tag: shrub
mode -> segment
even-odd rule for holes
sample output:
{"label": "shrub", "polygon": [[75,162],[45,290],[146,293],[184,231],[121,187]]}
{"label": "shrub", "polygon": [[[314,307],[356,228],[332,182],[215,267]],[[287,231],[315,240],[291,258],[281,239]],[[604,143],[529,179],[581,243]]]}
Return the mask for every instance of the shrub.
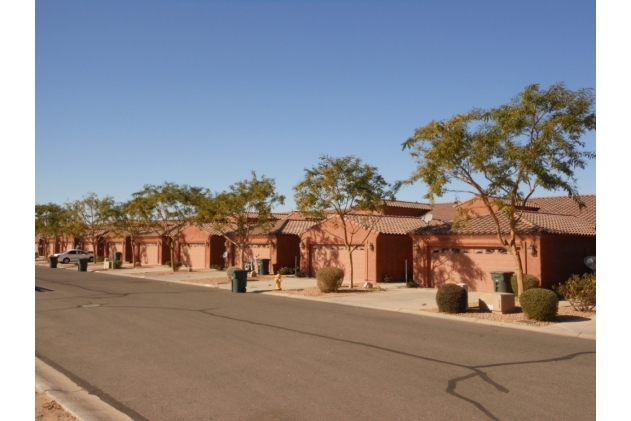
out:
{"label": "shrub", "polygon": [[115,260],[113,263],[113,269],[120,269],[122,267],[122,263],[124,263],[120,260]]}
{"label": "shrub", "polygon": [[531,319],[541,321],[553,321],[558,311],[558,304],[559,300],[556,294],[550,290],[542,288],[531,288],[523,293],[519,298],[522,310],[528,319]]}
{"label": "shrub", "polygon": [[278,270],[278,274],[282,275],[286,275],[291,274],[295,271],[291,268],[287,267],[283,267]]}
{"label": "shrub", "polygon": [[465,289],[455,284],[445,284],[439,288],[436,294],[436,300],[439,312],[450,313],[462,313],[466,312],[468,305],[468,295]]}
{"label": "shrub", "polygon": [[133,264],[133,260],[132,259],[128,259],[126,262],[129,264]]}
{"label": "shrub", "polygon": [[226,274],[228,278],[228,280],[232,280],[234,271],[237,270],[242,270],[242,268],[240,267],[234,267],[234,266],[226,269]]}
{"label": "shrub", "polygon": [[319,269],[316,273],[317,285],[320,291],[327,293],[337,291],[341,285],[343,281],[344,276],[344,272],[342,269],[334,267],[326,267]]}
{"label": "shrub", "polygon": [[96,261],[97,262],[102,262],[100,263],[104,262],[104,256],[97,256]]}
{"label": "shrub", "polygon": [[[540,285],[540,280],[536,276],[528,274],[523,274],[524,291],[534,288],[538,288]],[[515,296],[518,296],[517,275],[513,274],[511,278],[511,285],[512,291]]]}
{"label": "shrub", "polygon": [[214,264],[210,265],[210,268],[215,269],[220,271],[223,270],[223,266],[219,264]]}
{"label": "shrub", "polygon": [[388,283],[392,282],[392,277],[390,275],[386,274],[385,274],[383,278],[383,281],[381,282]]}
{"label": "shrub", "polygon": [[581,276],[574,274],[563,284],[559,285],[553,289],[572,305],[575,310],[582,311],[593,311],[596,305],[596,278],[594,274],[589,273],[585,273]]}
{"label": "shrub", "polygon": [[166,261],[165,261],[164,265],[167,266],[171,267],[169,266],[171,266],[171,262],[172,261],[168,260]]}
{"label": "shrub", "polygon": [[300,268],[297,268],[295,274],[296,277],[298,278],[302,278],[306,276],[303,272],[300,271]]}

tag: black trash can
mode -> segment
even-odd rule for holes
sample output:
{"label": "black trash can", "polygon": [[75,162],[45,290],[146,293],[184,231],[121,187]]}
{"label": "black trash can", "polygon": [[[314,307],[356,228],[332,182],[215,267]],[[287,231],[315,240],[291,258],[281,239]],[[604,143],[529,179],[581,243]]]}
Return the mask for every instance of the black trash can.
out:
{"label": "black trash can", "polygon": [[50,255],[52,256],[49,256],[49,267],[52,268],[57,268],[58,261],[58,257],[54,256]]}
{"label": "black trash can", "polygon": [[512,292],[511,281],[511,277],[513,274],[513,272],[493,271],[495,272],[490,272],[494,285],[494,292],[503,292],[510,293]]}
{"label": "black trash can", "polygon": [[83,258],[82,259],[78,259],[78,271],[87,271],[87,270],[89,259]]}
{"label": "black trash can", "polygon": [[246,293],[247,278],[248,270],[234,270],[232,273],[232,293]]}
{"label": "black trash can", "polygon": [[258,273],[261,275],[268,275],[269,273],[269,265],[270,259],[257,259],[257,263]]}
{"label": "black trash can", "polygon": [[115,252],[114,255],[114,260],[120,260],[118,261],[122,260],[122,252]]}

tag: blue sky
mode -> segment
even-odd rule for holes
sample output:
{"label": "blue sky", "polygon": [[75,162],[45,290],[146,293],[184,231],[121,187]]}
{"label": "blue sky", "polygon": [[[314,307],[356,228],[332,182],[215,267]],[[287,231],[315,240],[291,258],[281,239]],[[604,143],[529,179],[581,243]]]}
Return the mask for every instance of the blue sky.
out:
{"label": "blue sky", "polygon": [[[389,183],[406,178],[416,168],[413,159],[400,146],[419,126],[479,107],[491,107],[506,103],[526,86],[537,82],[543,87],[563,81],[569,89],[596,88],[596,15],[594,1],[181,1],[36,1],[35,184],[35,203],[73,201],[90,192],[124,201],[146,184],[160,184],[165,181],[206,187],[214,191],[226,190],[230,184],[250,177],[250,171],[275,179],[278,192],[288,197],[281,211],[294,208],[292,187],[302,179],[305,168],[315,165],[322,154],[334,156],[354,155],[377,168]],[[581,193],[596,193],[594,161],[586,170],[577,172]],[[425,186],[420,183],[401,190],[399,200],[424,201]],[[595,150],[595,132],[584,137],[588,150]],[[563,194],[541,191],[540,195]]]}

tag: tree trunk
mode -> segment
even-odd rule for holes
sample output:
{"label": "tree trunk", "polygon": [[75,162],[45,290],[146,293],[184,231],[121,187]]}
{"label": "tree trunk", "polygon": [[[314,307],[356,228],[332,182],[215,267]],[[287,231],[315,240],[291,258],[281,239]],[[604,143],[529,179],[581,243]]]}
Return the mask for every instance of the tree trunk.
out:
{"label": "tree trunk", "polygon": [[354,269],[352,257],[353,250],[349,247],[347,245],[348,256],[349,254],[350,268],[350,287],[351,289],[354,287],[353,276]]}

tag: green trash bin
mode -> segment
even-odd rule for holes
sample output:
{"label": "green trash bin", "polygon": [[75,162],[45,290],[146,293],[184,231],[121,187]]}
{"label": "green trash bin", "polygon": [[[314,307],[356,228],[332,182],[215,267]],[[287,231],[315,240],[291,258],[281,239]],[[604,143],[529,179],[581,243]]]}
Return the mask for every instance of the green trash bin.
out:
{"label": "green trash bin", "polygon": [[503,292],[510,293],[512,292],[511,281],[511,277],[513,274],[513,272],[494,271],[490,272],[494,285],[494,292]]}
{"label": "green trash bin", "polygon": [[83,272],[87,271],[87,270],[89,259],[81,258],[83,259],[78,259],[78,271],[83,271]]}
{"label": "green trash bin", "polygon": [[52,256],[49,256],[49,267],[52,268],[57,268],[58,261],[58,257],[54,256],[50,255]]}
{"label": "green trash bin", "polygon": [[232,293],[246,293],[247,277],[248,270],[234,270],[232,273]]}
{"label": "green trash bin", "polygon": [[268,275],[269,273],[269,265],[270,259],[257,259],[257,263],[258,273],[261,275]]}

